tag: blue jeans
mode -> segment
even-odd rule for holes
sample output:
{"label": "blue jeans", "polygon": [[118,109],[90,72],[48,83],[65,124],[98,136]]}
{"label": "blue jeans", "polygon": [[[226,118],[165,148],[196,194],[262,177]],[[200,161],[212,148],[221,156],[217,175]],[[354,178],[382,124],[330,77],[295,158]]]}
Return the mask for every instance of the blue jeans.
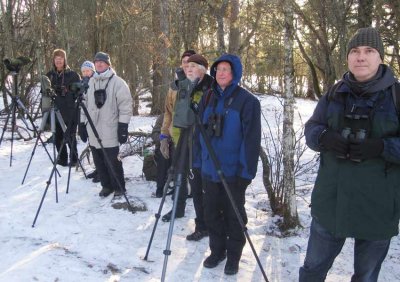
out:
{"label": "blue jeans", "polygon": [[[336,257],[340,252],[345,242],[346,238],[335,238],[332,234],[313,219],[311,224],[310,233],[305,261],[303,266],[299,269],[299,281],[304,282],[325,281],[326,276]],[[386,240],[371,241],[355,239],[354,252],[354,273],[351,279],[352,282],[376,282],[378,278],[379,272],[383,261],[387,255],[390,243],[390,239]]]}

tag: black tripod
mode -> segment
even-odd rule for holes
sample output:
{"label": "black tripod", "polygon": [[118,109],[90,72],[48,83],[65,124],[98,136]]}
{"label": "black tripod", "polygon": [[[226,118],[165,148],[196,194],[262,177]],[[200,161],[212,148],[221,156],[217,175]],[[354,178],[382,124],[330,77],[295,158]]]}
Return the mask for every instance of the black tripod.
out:
{"label": "black tripod", "polygon": [[[24,184],[25,179],[38,144],[39,139],[43,146],[52,162],[54,167],[54,162],[47,150],[45,145],[41,138],[41,134],[44,130],[46,126],[49,116],[50,118],[50,123],[52,135],[51,139],[53,140],[53,158],[56,159],[56,155],[55,154],[56,150],[54,141],[56,137],[55,138],[56,130],[56,123],[57,121],[65,134],[66,126],[60,112],[54,103],[54,97],[48,97],[51,101],[51,106],[49,110],[45,111],[43,115],[41,124],[39,128],[38,135],[29,161],[21,184]],[[57,176],[62,177],[56,168],[57,175],[56,176],[56,192],[57,190]],[[58,196],[56,196],[57,201],[58,203]]]}
{"label": "black tripod", "polygon": [[[124,197],[129,207],[132,212],[134,211],[119,180],[111,163],[105,151],[104,147],[96,129],[91,118],[83,101],[84,94],[88,88],[80,88],[79,91],[73,116],[76,117],[79,112],[80,114],[80,107],[84,111],[90,126],[96,138],[99,143],[105,159],[108,166],[110,170],[112,175],[115,179],[119,189],[123,192]],[[32,227],[34,227],[40,211],[45,197],[51,182],[51,180],[56,169],[56,164],[59,159],[60,155],[59,153],[50,175],[44,192],[42,197],[37,211],[33,222]],[[68,127],[64,133],[64,137],[61,145],[60,152],[65,144],[71,137],[71,132],[74,128],[73,124],[73,120],[71,120]],[[69,167],[69,176],[70,178],[71,165]],[[69,184],[69,177],[68,179],[68,186]],[[73,149],[71,153],[73,155]],[[68,187],[67,192],[68,194]],[[70,147],[73,148],[73,146]]]}
{"label": "black tripod", "polygon": [[[14,133],[16,126],[16,118],[17,110],[20,115],[23,122],[28,129],[34,132],[39,135],[34,124],[33,120],[29,114],[26,108],[22,102],[18,94],[18,79],[19,67],[14,67],[11,73],[13,77],[14,91],[14,95],[10,95],[12,100],[9,109],[7,116],[0,139],[0,146],[3,139],[7,126],[9,120],[11,115],[11,140],[10,163],[10,168],[12,165],[13,145],[14,137]],[[26,115],[32,127],[31,129],[24,117]],[[43,145],[43,142],[40,138],[40,140]],[[50,156],[48,152],[46,153]]]}
{"label": "black tripod", "polygon": [[[176,184],[172,214],[167,240],[166,249],[162,252],[165,255],[161,281],[165,281],[165,276],[168,260],[168,256],[171,254],[170,247],[178,197],[179,190],[182,182],[183,173],[185,169],[185,165],[188,157],[187,150],[188,142],[190,134],[192,134],[192,127],[189,128],[181,129],[181,133],[173,160],[170,173],[169,171],[168,179],[164,187],[163,195],[158,212],[155,216],[156,220],[150,239],[144,260],[147,260],[149,251],[155,231],[162,209],[165,199],[169,181],[170,181],[174,171],[175,165],[177,165]],[[229,187],[224,175],[219,161],[211,144],[208,136],[199,116],[198,104],[192,102],[191,107],[194,113],[195,119],[195,125],[199,127],[200,133],[204,140],[220,179],[223,185],[239,223],[250,246],[266,282],[268,282],[267,277],[246,228],[237,206],[229,189]]]}

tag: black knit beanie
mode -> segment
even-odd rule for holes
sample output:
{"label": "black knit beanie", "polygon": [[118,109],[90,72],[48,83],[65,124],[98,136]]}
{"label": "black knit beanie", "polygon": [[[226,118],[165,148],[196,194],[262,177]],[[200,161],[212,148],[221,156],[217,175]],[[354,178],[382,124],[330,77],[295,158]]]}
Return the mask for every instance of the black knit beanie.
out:
{"label": "black knit beanie", "polygon": [[373,48],[377,50],[383,62],[384,54],[384,49],[382,41],[380,36],[378,32],[375,28],[369,27],[365,27],[367,28],[361,28],[357,30],[357,31],[350,40],[347,47],[347,56],[352,48],[355,48],[361,46],[368,46]]}
{"label": "black knit beanie", "polygon": [[97,52],[95,56],[93,61],[95,62],[98,61],[102,61],[106,63],[107,65],[111,66],[110,56],[106,53],[102,52]]}

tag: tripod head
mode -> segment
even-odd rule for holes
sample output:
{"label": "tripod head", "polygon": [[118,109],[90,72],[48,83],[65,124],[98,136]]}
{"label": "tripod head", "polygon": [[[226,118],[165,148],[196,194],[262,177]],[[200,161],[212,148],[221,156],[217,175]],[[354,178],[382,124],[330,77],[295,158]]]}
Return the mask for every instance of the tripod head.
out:
{"label": "tripod head", "polygon": [[79,98],[77,99],[82,99],[83,95],[84,94],[86,93],[89,87],[88,82],[89,84],[90,77],[83,77],[81,81],[72,83],[69,85],[69,89],[73,94],[74,92],[74,97]]}
{"label": "tripod head", "polygon": [[7,58],[3,60],[4,63],[7,69],[10,71],[18,73],[21,67],[31,62],[31,59],[28,57],[22,56],[20,56],[16,58]]}

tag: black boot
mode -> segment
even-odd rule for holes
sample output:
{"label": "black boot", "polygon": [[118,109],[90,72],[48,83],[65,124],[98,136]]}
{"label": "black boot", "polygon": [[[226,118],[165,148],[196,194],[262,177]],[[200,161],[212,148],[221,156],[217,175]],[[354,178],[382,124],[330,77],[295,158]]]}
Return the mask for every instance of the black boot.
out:
{"label": "black boot", "polygon": [[239,260],[235,260],[231,259],[228,258],[224,269],[224,273],[227,275],[234,275],[238,272],[239,264]]}
{"label": "black boot", "polygon": [[87,173],[87,178],[90,179],[94,178],[94,176],[95,178],[97,174],[97,170],[94,170],[94,171],[88,174]]}
{"label": "black boot", "polygon": [[186,240],[193,241],[198,241],[202,239],[203,238],[208,236],[208,231],[206,230],[195,230],[193,233],[186,236]]}
{"label": "black boot", "polygon": [[[162,221],[165,222],[170,222],[171,220],[172,214],[172,210],[170,211],[162,217]],[[184,217],[184,209],[183,211],[181,210],[178,211],[178,208],[175,215],[175,218],[180,218]]]}
{"label": "black boot", "polygon": [[212,252],[211,251],[211,255],[206,258],[203,263],[203,266],[207,268],[214,268],[221,262],[226,258],[226,251],[223,251],[218,253]]}
{"label": "black boot", "polygon": [[97,183],[100,182],[100,178],[99,174],[95,173],[97,174],[93,177],[92,181],[93,183]]}
{"label": "black boot", "polygon": [[116,189],[114,193],[114,197],[119,197],[123,195],[125,195],[123,194],[127,191],[125,189],[121,190],[120,189]]}
{"label": "black boot", "polygon": [[113,194],[113,190],[109,188],[105,187],[103,187],[99,194],[100,197],[106,197],[110,195],[112,192]]}

